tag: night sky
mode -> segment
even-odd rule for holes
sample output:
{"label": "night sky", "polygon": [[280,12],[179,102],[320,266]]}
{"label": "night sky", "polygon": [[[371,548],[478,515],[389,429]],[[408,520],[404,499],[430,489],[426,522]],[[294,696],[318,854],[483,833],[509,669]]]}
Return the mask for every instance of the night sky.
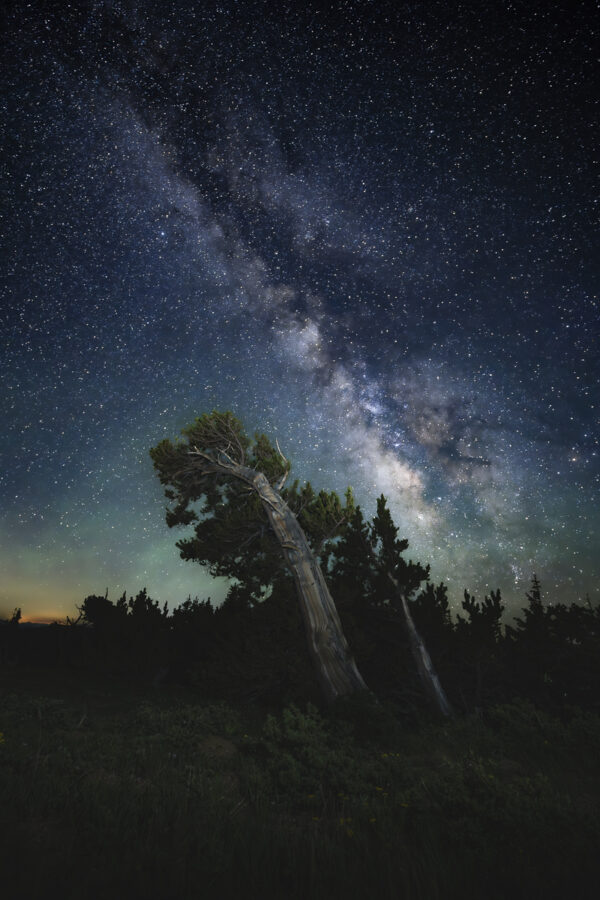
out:
{"label": "night sky", "polygon": [[598,84],[596,4],[352,2],[293,6],[286,2],[72,2],[13,2],[4,21],[1,84],[2,167],[0,565],[0,617],[21,605],[24,618],[66,616],[90,593],[135,593],[146,585],[152,597],[175,605],[191,594],[221,600],[225,589],[197,565],[180,561],[147,449],[213,408],[234,410],[248,428],[277,438],[299,479],[342,492],[350,483],[368,518],[383,491],[413,559],[432,564],[432,579],[446,581],[455,610],[465,587],[479,595],[499,587],[512,612],[520,607],[535,571],[548,601],[599,600],[598,259],[597,240]]}

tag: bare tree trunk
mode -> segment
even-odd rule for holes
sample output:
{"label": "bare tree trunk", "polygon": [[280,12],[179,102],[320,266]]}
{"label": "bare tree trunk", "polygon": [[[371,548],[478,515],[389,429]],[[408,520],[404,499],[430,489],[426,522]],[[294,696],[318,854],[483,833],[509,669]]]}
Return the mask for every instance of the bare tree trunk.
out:
{"label": "bare tree trunk", "polygon": [[319,565],[295,516],[279,493],[269,482],[264,474],[248,467],[233,462],[226,454],[220,453],[218,459],[199,453],[205,460],[209,458],[214,470],[238,478],[250,485],[260,498],[274,532],[293,575],[305,627],[310,652],[321,687],[327,700],[331,702],[338,698],[367,688],[352,656],[342,629],[341,621]]}
{"label": "bare tree trunk", "polygon": [[442,687],[429,654],[421,637],[415,625],[409,608],[408,601],[400,589],[397,579],[388,571],[388,577],[394,585],[401,600],[403,616],[411,650],[422,684],[441,714],[448,717],[454,714]]}

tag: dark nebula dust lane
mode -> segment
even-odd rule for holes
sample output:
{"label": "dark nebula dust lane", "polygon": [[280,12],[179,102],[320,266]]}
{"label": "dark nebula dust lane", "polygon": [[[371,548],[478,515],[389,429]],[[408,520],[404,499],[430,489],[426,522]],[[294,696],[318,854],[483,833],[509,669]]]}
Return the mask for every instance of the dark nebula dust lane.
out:
{"label": "dark nebula dust lane", "polygon": [[350,483],[368,516],[383,491],[413,557],[431,565],[433,579],[446,581],[455,607],[465,587],[479,594],[500,587],[509,605],[522,599],[534,571],[554,603],[598,596],[598,191],[597,20],[591,5],[513,3],[491,12],[458,4],[344,3],[298,8],[288,3],[96,2],[12,3],[5,18],[0,92],[2,137],[1,452],[0,613],[21,606],[28,617],[65,615],[90,592],[149,589],[151,596],[177,604],[190,594],[220,599],[226,587],[178,558],[147,448],[212,408],[231,408],[248,426],[276,436],[300,479],[341,491]]}

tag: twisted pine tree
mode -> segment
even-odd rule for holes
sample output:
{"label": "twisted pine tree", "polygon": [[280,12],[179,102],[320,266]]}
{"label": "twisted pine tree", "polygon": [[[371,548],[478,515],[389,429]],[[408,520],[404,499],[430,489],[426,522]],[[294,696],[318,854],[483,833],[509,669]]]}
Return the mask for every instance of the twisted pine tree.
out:
{"label": "twisted pine tree", "polygon": [[263,587],[281,576],[282,562],[291,570],[305,626],[309,649],[323,693],[329,701],[366,688],[349,649],[336,608],[318,563],[318,554],[322,545],[339,531],[352,515],[354,507],[351,492],[347,493],[345,507],[334,493],[315,494],[311,486],[284,488],[290,469],[289,463],[264,435],[256,434],[253,442],[245,435],[241,422],[230,412],[215,411],[203,415],[182,431],[183,439],[175,443],[165,439],[149,451],[170,505],[165,518],[169,527],[194,525],[193,536],[176,542],[182,557],[209,566],[212,574],[237,578],[258,595]]}

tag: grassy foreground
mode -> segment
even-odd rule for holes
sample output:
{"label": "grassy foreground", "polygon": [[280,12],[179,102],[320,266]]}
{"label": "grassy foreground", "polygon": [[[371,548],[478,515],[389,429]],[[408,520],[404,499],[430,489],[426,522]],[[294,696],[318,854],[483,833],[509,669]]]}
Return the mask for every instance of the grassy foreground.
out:
{"label": "grassy foreground", "polygon": [[0,892],[4,898],[187,898],[394,898],[510,898],[596,897],[600,880],[600,717],[575,711],[565,723],[521,701],[491,710],[482,717],[463,717],[447,723],[398,721],[388,711],[361,704],[325,713],[312,708],[289,707],[273,715],[208,702],[174,687],[155,689],[55,671],[13,669],[0,672]]}

